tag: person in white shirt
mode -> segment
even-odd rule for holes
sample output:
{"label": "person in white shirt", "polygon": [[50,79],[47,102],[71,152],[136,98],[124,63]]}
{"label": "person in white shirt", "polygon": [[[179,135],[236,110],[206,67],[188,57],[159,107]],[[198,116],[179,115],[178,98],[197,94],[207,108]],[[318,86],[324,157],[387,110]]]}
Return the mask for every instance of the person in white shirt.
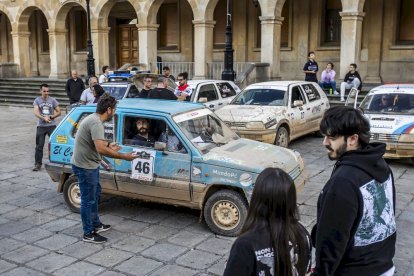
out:
{"label": "person in white shirt", "polygon": [[80,100],[80,103],[83,104],[90,104],[94,103],[95,97],[93,93],[93,89],[92,87],[97,84],[98,84],[98,81],[96,77],[91,77],[89,80],[89,88],[85,89],[82,93]]}
{"label": "person in white shirt", "polygon": [[99,78],[99,84],[104,83],[102,82],[107,82],[108,80],[109,70],[109,66],[106,65],[102,67],[102,72],[104,73],[100,75]]}

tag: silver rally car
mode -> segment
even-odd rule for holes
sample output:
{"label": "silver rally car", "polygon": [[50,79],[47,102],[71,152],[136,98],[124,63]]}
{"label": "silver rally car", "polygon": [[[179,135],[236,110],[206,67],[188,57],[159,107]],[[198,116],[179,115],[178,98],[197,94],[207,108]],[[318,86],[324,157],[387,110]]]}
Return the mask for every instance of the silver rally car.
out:
{"label": "silver rally car", "polygon": [[299,81],[274,81],[252,84],[247,87],[234,98],[230,104],[214,112],[229,126],[242,137],[286,147],[287,147],[290,141],[297,138],[312,132],[319,132],[319,125],[324,113],[329,107],[329,102],[325,94],[318,84],[309,82]]}

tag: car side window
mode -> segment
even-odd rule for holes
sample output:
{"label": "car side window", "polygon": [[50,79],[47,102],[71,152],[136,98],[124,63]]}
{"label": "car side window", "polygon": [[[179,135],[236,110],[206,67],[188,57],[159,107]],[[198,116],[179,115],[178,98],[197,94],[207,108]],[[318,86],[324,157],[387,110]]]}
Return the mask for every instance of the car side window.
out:
{"label": "car side window", "polygon": [[310,102],[320,99],[321,97],[318,91],[313,85],[314,84],[303,84],[302,87],[306,94],[309,101]]}
{"label": "car side window", "polygon": [[164,120],[160,119],[156,119],[150,118],[143,116],[126,116],[124,120],[123,131],[123,145],[136,146],[151,148],[154,148],[155,142],[162,142],[166,143],[166,151],[173,152],[187,153],[187,151],[178,137],[172,129],[168,125]]}
{"label": "car side window", "polygon": [[297,100],[301,101],[305,104],[306,103],[303,96],[299,86],[293,86],[291,92],[291,107],[294,107],[294,101],[298,101]]}
{"label": "car side window", "polygon": [[138,98],[139,96],[139,92],[135,85],[131,85],[129,91],[127,95],[127,98]]}
{"label": "car side window", "polygon": [[217,86],[220,92],[222,98],[224,98],[234,96],[236,95],[236,91],[234,89],[229,83],[225,82],[220,82],[222,83],[216,83]]}
{"label": "car side window", "polygon": [[[104,127],[104,134],[105,140],[112,141],[114,141],[114,120],[116,120],[116,114],[112,119],[111,121],[103,123]],[[71,133],[72,133],[72,137],[75,138],[80,125],[83,120],[92,113],[86,112],[88,113],[82,113],[77,122],[73,121],[69,121],[73,126]]]}
{"label": "car side window", "polygon": [[202,85],[199,91],[197,100],[198,102],[200,98],[207,98],[208,103],[210,101],[217,100],[218,98],[217,92],[214,86],[214,84],[205,84],[207,85]]}

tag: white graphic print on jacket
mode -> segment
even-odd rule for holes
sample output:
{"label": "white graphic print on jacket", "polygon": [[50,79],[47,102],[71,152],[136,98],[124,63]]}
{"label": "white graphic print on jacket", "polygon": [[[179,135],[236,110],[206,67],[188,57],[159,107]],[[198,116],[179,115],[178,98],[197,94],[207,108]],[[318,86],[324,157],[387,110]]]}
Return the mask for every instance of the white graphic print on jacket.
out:
{"label": "white graphic print on jacket", "polygon": [[396,231],[396,223],[395,223],[392,181],[391,174],[388,179],[383,183],[373,180],[369,182],[360,188],[362,194],[364,206],[362,218],[355,235],[355,246],[365,246],[384,240]]}

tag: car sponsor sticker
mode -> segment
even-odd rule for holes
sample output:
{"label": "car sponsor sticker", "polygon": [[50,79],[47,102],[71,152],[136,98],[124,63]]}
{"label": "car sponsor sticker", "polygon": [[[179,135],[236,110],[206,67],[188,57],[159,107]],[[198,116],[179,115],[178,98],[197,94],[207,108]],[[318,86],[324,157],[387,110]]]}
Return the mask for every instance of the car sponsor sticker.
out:
{"label": "car sponsor sticker", "polygon": [[188,112],[183,114],[179,114],[179,115],[173,117],[173,118],[176,123],[180,123],[188,120],[197,118],[202,117],[208,115],[212,113],[209,109],[200,109],[202,110],[197,110]]}
{"label": "car sponsor sticker", "polygon": [[62,144],[67,144],[67,136],[65,135],[57,135],[56,138],[56,142]]}
{"label": "car sponsor sticker", "polygon": [[131,162],[131,178],[146,181],[151,181],[153,180],[154,170],[154,164],[156,152],[152,150],[143,149],[139,148],[134,148],[134,152],[138,157]]}

